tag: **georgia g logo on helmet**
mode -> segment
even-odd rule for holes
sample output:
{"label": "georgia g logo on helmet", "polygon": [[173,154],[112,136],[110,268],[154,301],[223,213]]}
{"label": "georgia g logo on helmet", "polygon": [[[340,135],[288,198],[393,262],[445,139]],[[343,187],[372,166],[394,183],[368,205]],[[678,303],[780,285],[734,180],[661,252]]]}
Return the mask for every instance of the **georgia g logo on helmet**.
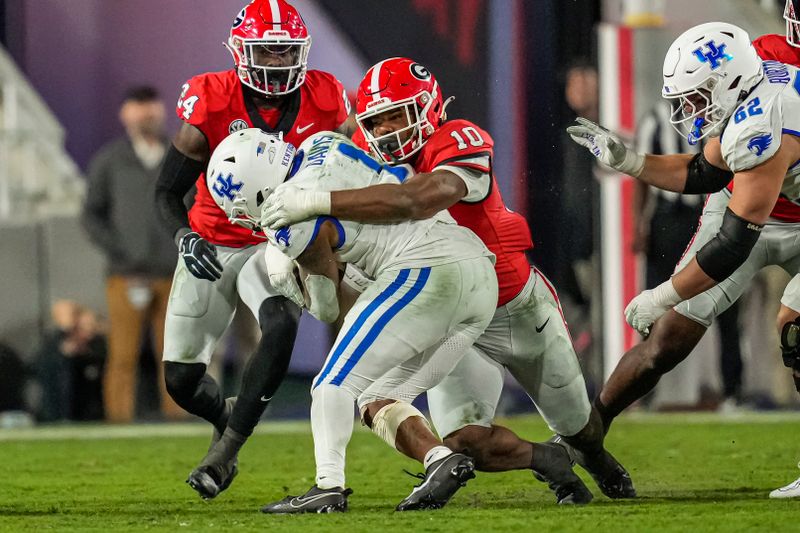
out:
{"label": "georgia g logo on helmet", "polygon": [[409,68],[412,75],[416,78],[422,81],[428,81],[431,77],[430,71],[426,67],[419,63],[412,63]]}
{"label": "georgia g logo on helmet", "polygon": [[238,27],[242,24],[245,19],[246,8],[243,8],[237,15],[233,22],[232,26],[232,30]]}

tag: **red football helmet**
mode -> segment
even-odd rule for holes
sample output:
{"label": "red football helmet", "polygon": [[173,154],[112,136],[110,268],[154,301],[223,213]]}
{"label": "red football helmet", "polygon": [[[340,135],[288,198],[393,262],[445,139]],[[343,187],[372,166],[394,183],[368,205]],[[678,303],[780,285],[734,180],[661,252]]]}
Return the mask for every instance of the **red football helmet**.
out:
{"label": "red football helmet", "polygon": [[[427,140],[446,118],[445,108],[451,99],[444,103],[437,81],[426,67],[408,58],[390,58],[378,63],[368,70],[357,91],[356,104],[356,121],[375,155],[387,162],[393,163],[405,160],[421,149]],[[378,115],[398,109],[404,110],[407,121],[407,126],[395,131],[377,137],[373,136],[372,119]]]}
{"label": "red football helmet", "polygon": [[786,39],[789,44],[796,47],[800,47],[800,0],[786,0],[784,15],[784,18],[786,22]]}
{"label": "red football helmet", "polygon": [[261,93],[270,96],[284,95],[298,89],[304,83],[307,67],[307,59],[311,44],[311,39],[302,18],[295,8],[283,0],[254,0],[241,10],[234,21],[226,45],[233,56],[238,75],[242,83]]}

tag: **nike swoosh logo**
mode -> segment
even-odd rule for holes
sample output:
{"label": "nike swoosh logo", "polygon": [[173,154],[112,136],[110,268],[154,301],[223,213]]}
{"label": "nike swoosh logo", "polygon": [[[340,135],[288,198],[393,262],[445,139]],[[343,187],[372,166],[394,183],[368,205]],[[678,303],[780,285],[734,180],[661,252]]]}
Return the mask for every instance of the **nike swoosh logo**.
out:
{"label": "nike swoosh logo", "polygon": [[537,333],[541,333],[545,327],[548,323],[550,319],[550,317],[548,317],[546,321],[539,327],[535,327],[535,329]]}
{"label": "nike swoosh logo", "polygon": [[308,129],[314,125],[313,121],[312,123],[309,124],[303,127],[298,126],[296,130],[297,134],[301,134]]}
{"label": "nike swoosh logo", "polygon": [[290,505],[295,508],[303,507],[301,506],[312,503],[318,500],[323,499],[336,494],[334,493],[323,493],[306,498],[299,496],[290,501]]}
{"label": "nike swoosh logo", "polygon": [[272,397],[268,398],[264,395],[261,395],[263,396],[259,399],[263,402],[268,402],[272,399],[270,398]]}

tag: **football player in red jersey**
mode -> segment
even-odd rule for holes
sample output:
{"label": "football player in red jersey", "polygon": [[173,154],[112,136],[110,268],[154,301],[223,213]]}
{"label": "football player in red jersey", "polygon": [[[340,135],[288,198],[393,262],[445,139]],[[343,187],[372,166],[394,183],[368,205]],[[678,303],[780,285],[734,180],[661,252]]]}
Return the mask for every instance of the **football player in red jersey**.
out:
{"label": "football player in red jersey", "polygon": [[[636,496],[629,474],[603,447],[604,433],[599,415],[590,405],[578,360],[552,284],[526,258],[525,251],[533,246],[526,219],[506,208],[492,175],[493,140],[487,132],[468,120],[446,120],[444,101],[437,81],[425,67],[407,58],[391,58],[374,65],[368,72],[358,88],[356,120],[360,131],[353,137],[384,162],[411,164],[417,174],[400,184],[382,184],[356,190],[327,192],[302,190],[285,186],[266,200],[261,223],[274,229],[321,213],[363,222],[387,222],[427,218],[446,208],[458,223],[474,231],[496,256],[495,268],[499,283],[499,299],[493,321],[453,372],[428,394],[431,416],[446,445],[474,457],[478,470],[493,471],[532,469],[539,478],[549,482],[560,503],[587,503],[592,497],[584,485],[575,483],[564,449],[552,443],[537,444],[522,440],[507,428],[492,424],[502,387],[504,370],[508,368],[532,398],[550,427],[577,450],[576,460],[589,471],[605,494],[613,498]],[[364,412],[365,423],[370,424],[377,412]],[[398,427],[404,420],[390,420],[390,427]]]}
{"label": "football player in red jersey", "polygon": [[[176,111],[183,123],[170,148],[156,190],[156,201],[162,220],[175,239],[181,258],[175,272],[166,321],[164,356],[167,391],[182,408],[214,424],[215,432],[209,452],[187,481],[204,499],[213,498],[230,484],[237,472],[237,453],[254,428],[286,372],[295,339],[300,310],[270,285],[269,279],[277,273],[265,267],[266,241],[247,228],[232,224],[214,201],[213,194],[233,199],[240,185],[221,175],[210,190],[203,175],[213,149],[232,132],[254,126],[269,132],[280,132],[286,141],[296,145],[318,131],[335,130],[348,134],[355,130],[343,86],[329,73],[306,69],[311,38],[298,11],[284,0],[254,0],[239,12],[233,23],[227,44],[235,63],[234,69],[197,75],[183,85]],[[249,357],[237,399],[224,399],[215,380],[205,372],[215,346],[233,318],[238,297],[247,305],[259,322],[262,336],[255,352]],[[197,191],[194,203],[188,215],[182,199],[196,182]],[[281,261],[281,253],[267,255]],[[287,273],[292,268],[284,262]]]}

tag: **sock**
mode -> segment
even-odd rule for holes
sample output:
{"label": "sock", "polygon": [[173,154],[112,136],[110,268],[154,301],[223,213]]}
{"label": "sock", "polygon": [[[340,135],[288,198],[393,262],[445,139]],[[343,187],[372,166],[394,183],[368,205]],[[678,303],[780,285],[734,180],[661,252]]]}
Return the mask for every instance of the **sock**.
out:
{"label": "sock", "polygon": [[427,470],[430,465],[450,455],[454,452],[447,447],[443,445],[439,445],[434,447],[426,453],[423,464],[424,468]]}
{"label": "sock", "polygon": [[224,399],[223,409],[218,418],[213,424],[218,434],[221,436],[224,432],[227,427],[229,419],[232,413],[233,408],[231,404],[235,401],[235,397]]}
{"label": "sock", "polygon": [[316,484],[320,489],[345,488],[345,460],[346,448],[352,434],[354,423],[354,398],[350,393],[338,386],[327,384],[322,384],[313,389],[312,394],[311,419],[312,431],[314,442],[316,466]]}
{"label": "sock", "polygon": [[224,449],[229,457],[235,456],[239,451],[248,438],[249,437],[236,432],[233,428],[228,427],[223,434],[218,445],[220,447]]}
{"label": "sock", "polygon": [[296,306],[283,297],[275,297],[264,300],[258,313],[262,336],[256,348],[249,358],[242,376],[242,382],[236,405],[227,424],[243,436],[250,436],[261,418],[270,400],[274,395],[286,374],[291,356],[296,335],[300,311]]}
{"label": "sock", "polygon": [[548,442],[544,443],[533,443],[533,448],[531,460],[531,468],[540,480],[548,482],[553,489],[553,484],[558,485],[563,485],[569,483],[574,483],[578,478],[571,468],[568,457],[564,449],[561,445]]}
{"label": "sock", "polygon": [[241,395],[237,399],[236,403],[227,422],[227,427],[246,437],[249,437],[263,414],[269,402],[258,399],[253,400]]}
{"label": "sock", "polygon": [[214,444],[201,463],[203,465],[221,465],[234,459],[243,445],[247,441],[247,436],[242,435],[229,427],[226,428],[218,442]]}
{"label": "sock", "polygon": [[553,463],[558,459],[560,454],[563,450],[560,445],[551,443],[532,443],[531,465],[531,469],[535,472],[542,474],[548,473],[552,468]]}

